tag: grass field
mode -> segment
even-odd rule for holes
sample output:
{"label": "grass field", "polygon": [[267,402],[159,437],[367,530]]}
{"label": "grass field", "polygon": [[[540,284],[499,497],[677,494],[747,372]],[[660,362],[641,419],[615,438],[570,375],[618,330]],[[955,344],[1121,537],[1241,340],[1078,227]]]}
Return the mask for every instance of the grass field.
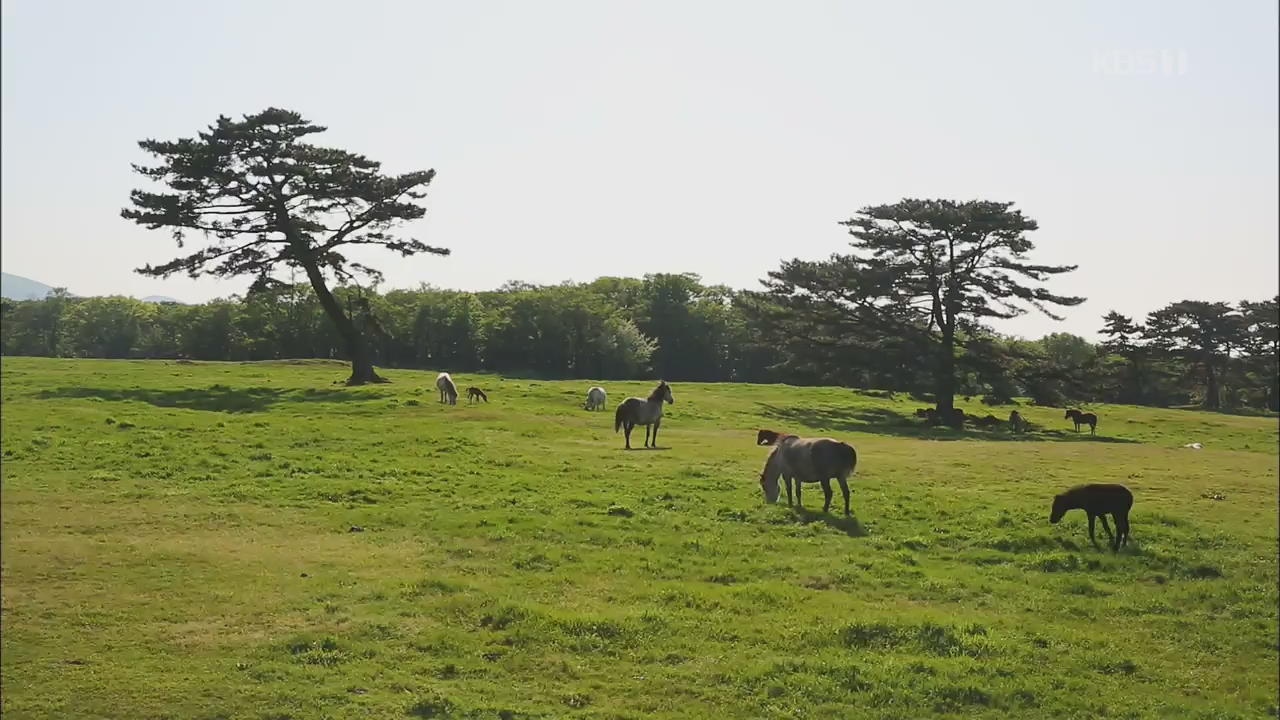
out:
{"label": "grass field", "polygon": [[[3,358],[3,717],[226,718],[848,718],[991,717],[1248,718],[1277,716],[1277,420],[1174,410],[1099,405],[1099,438],[1075,435],[1059,408],[1020,408],[1040,430],[1028,436],[923,429],[905,416],[923,403],[845,389],[675,383],[658,450],[625,452],[612,428],[613,406],[653,383],[608,383],[609,412],[582,411],[588,381],[546,382],[488,376],[454,376],[489,391],[489,405],[438,405],[433,373],[387,370],[391,385],[346,389],[344,367],[326,362],[225,364]],[[804,512],[763,504],[757,478],[767,450],[752,445],[760,426],[847,440],[859,450],[851,519],[820,513],[821,491],[809,488]],[[1081,481],[1122,482],[1136,493],[1131,545],[1116,556],[1090,547],[1081,511],[1047,523],[1053,493]],[[1006,417],[1009,409],[965,408]]]}

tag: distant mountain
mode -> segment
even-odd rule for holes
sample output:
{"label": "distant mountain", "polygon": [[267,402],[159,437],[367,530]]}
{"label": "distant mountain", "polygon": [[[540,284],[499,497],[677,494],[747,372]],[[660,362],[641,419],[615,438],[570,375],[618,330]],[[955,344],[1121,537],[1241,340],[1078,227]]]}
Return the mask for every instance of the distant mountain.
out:
{"label": "distant mountain", "polygon": [[0,272],[0,296],[13,300],[42,299],[54,289],[50,286],[27,278],[6,273]]}
{"label": "distant mountain", "polygon": [[146,302],[166,304],[166,303],[179,304],[186,304],[181,301],[168,296],[162,296],[154,295],[141,298],[141,302]]}

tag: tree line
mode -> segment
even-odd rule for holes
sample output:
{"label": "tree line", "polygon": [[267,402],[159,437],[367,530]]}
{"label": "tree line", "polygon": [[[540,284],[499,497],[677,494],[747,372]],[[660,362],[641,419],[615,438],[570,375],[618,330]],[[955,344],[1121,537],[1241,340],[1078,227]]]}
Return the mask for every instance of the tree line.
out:
{"label": "tree line", "polygon": [[[722,286],[704,284],[696,274],[653,274],[641,278],[603,277],[591,282],[542,286],[513,282],[488,293],[427,288],[381,292],[338,286],[333,295],[368,337],[371,355],[378,367],[500,372],[549,378],[632,379],[661,377],[671,381],[787,383],[801,385],[838,385],[912,392],[933,400],[940,365],[927,361],[927,347],[905,335],[890,344],[868,329],[834,350],[756,320],[758,296]],[[1213,408],[1277,410],[1280,394],[1277,299],[1235,304],[1180,300],[1158,309],[1138,321],[1111,311],[1102,319],[1100,344],[1062,332],[1031,341],[1004,336],[978,325],[958,331],[953,370],[955,392],[996,404],[1020,397],[1055,406],[1081,402],[1112,402],[1160,406],[1197,405]],[[0,349],[5,355],[246,361],[316,357],[348,360],[347,345],[308,285],[287,284],[197,305],[157,304],[120,296],[76,298],[59,289],[43,300],[5,301],[0,306]]]}
{"label": "tree line", "polygon": [[[139,274],[254,278],[246,295],[195,306],[153,306],[122,297],[75,299],[61,291],[42,301],[4,304],[2,350],[9,354],[257,360],[292,357],[339,357],[351,363],[350,385],[384,381],[374,365],[606,379],[659,376],[676,381],[785,382],[903,390],[924,396],[945,417],[956,395],[978,395],[994,405],[1024,395],[1041,404],[1098,400],[1165,405],[1197,403],[1207,407],[1276,408],[1276,302],[1209,303],[1187,300],[1156,310],[1143,323],[1112,313],[1106,316],[1101,346],[1064,333],[1026,342],[992,332],[990,322],[1035,311],[1057,320],[1056,308],[1080,305],[1086,298],[1055,294],[1044,284],[1076,266],[1039,264],[1030,258],[1037,223],[1007,202],[904,198],[896,203],[863,207],[846,221],[850,250],[823,260],[785,260],[756,293],[703,284],[696,274],[652,274],[642,279],[603,277],[590,283],[537,286],[515,282],[488,293],[453,292],[426,287],[377,293],[380,271],[346,257],[352,247],[375,247],[405,255],[450,253],[399,234],[405,223],[422,217],[434,169],[387,176],[378,162],[346,150],[315,146],[308,139],[326,130],[292,111],[270,108],[237,121],[224,116],[194,137],[138,142],[155,164],[132,166],[158,189],[134,189],[121,216],[150,230],[167,229],[183,254]],[[307,282],[283,282],[284,271]]]}

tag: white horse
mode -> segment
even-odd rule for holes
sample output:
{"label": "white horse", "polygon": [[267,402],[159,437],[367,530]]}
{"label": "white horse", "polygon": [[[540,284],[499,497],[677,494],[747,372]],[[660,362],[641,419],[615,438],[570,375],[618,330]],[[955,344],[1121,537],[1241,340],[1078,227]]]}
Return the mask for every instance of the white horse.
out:
{"label": "white horse", "polygon": [[593,411],[599,409],[603,409],[607,407],[607,394],[603,388],[598,386],[592,386],[587,393],[587,400],[584,409]]}
{"label": "white horse", "polygon": [[[644,425],[646,429],[645,447],[656,447],[656,439],[662,416],[662,403],[674,404],[670,387],[662,380],[646,400],[635,397],[629,397],[617,406],[615,414],[615,433],[620,429],[625,429],[626,449],[630,449],[629,438],[634,425]],[[652,445],[650,445],[650,429],[652,425]]]}
{"label": "white horse", "polygon": [[450,376],[447,372],[442,372],[437,376],[436,385],[440,393],[440,402],[452,405],[456,405],[458,394],[457,389]]}

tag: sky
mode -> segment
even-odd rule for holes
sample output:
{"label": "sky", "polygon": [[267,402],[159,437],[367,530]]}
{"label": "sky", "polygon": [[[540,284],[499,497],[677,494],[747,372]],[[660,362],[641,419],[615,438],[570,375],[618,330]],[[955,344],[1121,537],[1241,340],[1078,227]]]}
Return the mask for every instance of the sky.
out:
{"label": "sky", "polygon": [[1003,1],[757,2],[732,1],[354,2],[323,0],[222,0],[217,2],[4,0],[0,14],[2,64],[0,264],[5,271],[84,294],[169,295],[191,303],[244,291],[248,280],[145,279],[132,269],[177,256],[171,238],[121,219],[131,189],[148,185],[129,165],[148,161],[137,140],[189,138],[224,114],[237,117],[273,106],[289,108],[330,129],[315,142],[366,154],[392,173],[435,168],[424,218],[406,226],[406,234],[453,251],[451,256],[381,257],[387,287],[494,288],[511,279],[543,284],[660,272],[694,272],[706,281],[750,290],[785,258],[820,259],[848,249],[843,221],[864,207],[915,197],[1010,201],[1039,223],[1033,260],[1080,266],[1048,283],[1053,292],[1089,298],[1056,322],[1034,313],[995,326],[1023,337],[1070,331],[1093,339],[1109,309],[1139,317],[1171,301],[1264,299],[1276,295],[1278,283],[1277,4],[1274,0]]}

